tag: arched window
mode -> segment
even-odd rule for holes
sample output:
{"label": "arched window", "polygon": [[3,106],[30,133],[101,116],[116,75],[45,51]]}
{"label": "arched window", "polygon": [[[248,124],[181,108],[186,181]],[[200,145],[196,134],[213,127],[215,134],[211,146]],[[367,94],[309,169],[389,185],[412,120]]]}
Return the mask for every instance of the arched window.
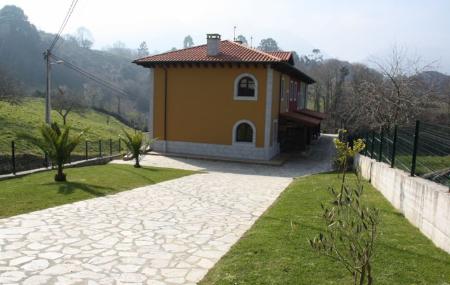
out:
{"label": "arched window", "polygon": [[257,92],[258,94],[257,82],[256,78],[252,75],[247,73],[246,73],[239,75],[235,80],[235,86],[234,99],[239,100],[257,100]]}
{"label": "arched window", "polygon": [[236,129],[236,142],[249,142],[249,143],[253,142],[253,128],[247,123],[242,123],[238,125]]}
{"label": "arched window", "polygon": [[240,97],[254,97],[255,95],[255,83],[253,79],[247,76],[245,76],[239,80],[238,87],[238,94],[236,94]]}
{"label": "arched window", "polygon": [[233,134],[232,132],[233,139],[233,143],[249,143],[254,144],[256,140],[256,130],[255,126],[251,121],[245,120],[241,120],[236,123],[233,128]]}

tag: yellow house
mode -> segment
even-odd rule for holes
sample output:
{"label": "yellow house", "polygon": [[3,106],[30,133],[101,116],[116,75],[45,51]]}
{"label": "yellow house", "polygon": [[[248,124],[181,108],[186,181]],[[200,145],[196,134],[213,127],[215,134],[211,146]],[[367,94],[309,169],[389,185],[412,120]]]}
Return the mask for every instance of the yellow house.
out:
{"label": "yellow house", "polygon": [[221,39],[219,34],[207,34],[207,44],[138,59],[133,62],[150,69],[150,99],[149,128],[150,136],[158,139],[153,148],[160,152],[256,160],[270,160],[280,152],[280,148],[289,148],[289,137],[294,138],[294,145],[302,147],[315,136],[320,125],[320,114],[304,112],[308,84],[315,83],[313,79],[298,69],[294,67],[293,54],[289,52],[265,52],[248,47],[240,43]]}

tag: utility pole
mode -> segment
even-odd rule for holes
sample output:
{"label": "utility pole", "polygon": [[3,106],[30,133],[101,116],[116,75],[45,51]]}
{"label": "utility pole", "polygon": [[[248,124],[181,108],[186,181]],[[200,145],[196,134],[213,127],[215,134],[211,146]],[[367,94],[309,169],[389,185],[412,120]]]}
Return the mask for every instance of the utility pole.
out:
{"label": "utility pole", "polygon": [[43,54],[46,60],[46,89],[45,110],[45,123],[47,124],[51,124],[51,65],[50,58],[51,54],[50,50],[45,50],[47,51]]}
{"label": "utility pole", "polygon": [[234,32],[233,41],[236,41],[236,26],[234,26]]}

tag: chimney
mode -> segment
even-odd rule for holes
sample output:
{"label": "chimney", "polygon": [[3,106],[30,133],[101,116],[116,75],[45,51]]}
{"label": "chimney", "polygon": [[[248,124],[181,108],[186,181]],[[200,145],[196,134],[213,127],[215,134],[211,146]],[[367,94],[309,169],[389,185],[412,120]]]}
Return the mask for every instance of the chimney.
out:
{"label": "chimney", "polygon": [[210,56],[216,56],[219,54],[220,50],[220,44],[221,38],[220,34],[207,34],[207,55]]}

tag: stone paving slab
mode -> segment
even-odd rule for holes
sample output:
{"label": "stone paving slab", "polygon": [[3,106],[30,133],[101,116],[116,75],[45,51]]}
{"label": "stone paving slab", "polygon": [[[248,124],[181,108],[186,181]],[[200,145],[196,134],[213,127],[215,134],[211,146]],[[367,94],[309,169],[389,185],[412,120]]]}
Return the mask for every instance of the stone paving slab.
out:
{"label": "stone paving slab", "polygon": [[316,158],[297,159],[281,167],[177,159],[158,156],[152,156],[143,160],[141,164],[146,165],[202,170],[207,172],[185,177],[112,195],[69,204],[0,220],[0,284],[196,284],[271,204],[295,177],[329,169],[330,139],[325,136],[316,147]]}

